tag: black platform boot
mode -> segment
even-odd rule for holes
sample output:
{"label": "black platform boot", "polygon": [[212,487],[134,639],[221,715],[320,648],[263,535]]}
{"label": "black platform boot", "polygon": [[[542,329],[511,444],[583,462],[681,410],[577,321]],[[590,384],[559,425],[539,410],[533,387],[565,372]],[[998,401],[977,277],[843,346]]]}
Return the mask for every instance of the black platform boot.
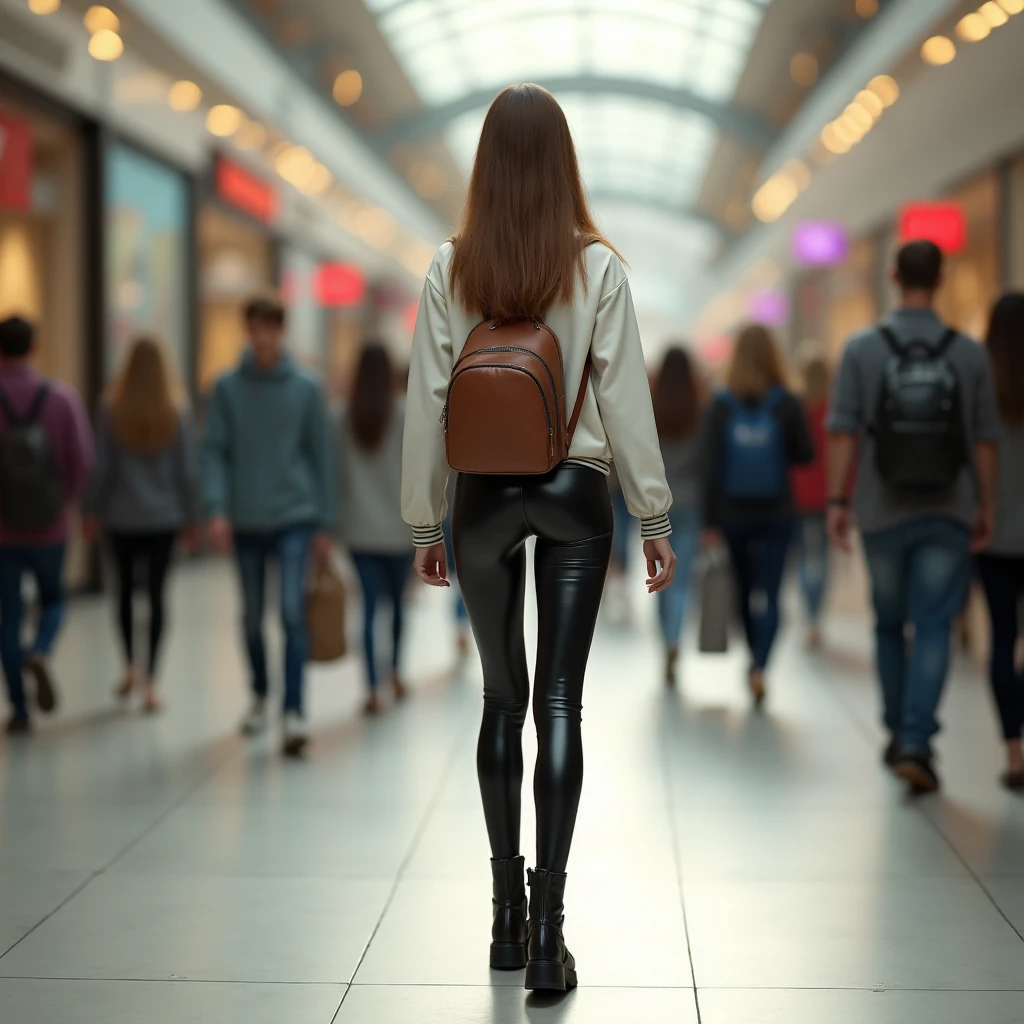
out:
{"label": "black platform boot", "polygon": [[567,949],[563,938],[565,873],[554,873],[539,869],[529,871],[530,898],[529,903],[529,926],[527,944],[528,959],[525,983],[526,989],[564,991],[577,987],[577,978],[574,959]]}
{"label": "black platform boot", "polygon": [[490,965],[492,969],[507,970],[520,970],[526,966],[527,903],[524,881],[525,859],[521,856],[516,858],[491,860],[493,884],[493,916],[492,939],[490,950]]}

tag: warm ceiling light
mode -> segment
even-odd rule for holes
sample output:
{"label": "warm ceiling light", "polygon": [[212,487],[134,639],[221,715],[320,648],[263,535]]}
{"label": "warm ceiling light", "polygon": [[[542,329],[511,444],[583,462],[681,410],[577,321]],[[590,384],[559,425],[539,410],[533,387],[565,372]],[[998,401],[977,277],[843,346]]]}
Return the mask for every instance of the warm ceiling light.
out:
{"label": "warm ceiling light", "polygon": [[858,102],[854,102],[845,107],[844,116],[857,125],[860,130],[865,134],[873,126],[875,119],[869,111]]}
{"label": "warm ceiling light", "polygon": [[416,190],[424,199],[437,199],[443,194],[447,186],[446,174],[436,162],[426,160],[413,166],[411,174],[411,179]]}
{"label": "warm ceiling light", "polygon": [[946,36],[938,35],[932,37],[925,41],[921,48],[921,57],[926,63],[937,66],[949,64],[956,57],[956,47],[953,41]]}
{"label": "warm ceiling light", "polygon": [[1008,22],[1009,16],[1007,12],[1003,10],[995,0],[990,0],[980,7],[978,13],[987,20],[992,28],[997,28],[1003,26]]}
{"label": "warm ceiling light", "polygon": [[767,180],[755,194],[752,200],[752,209],[756,217],[764,223],[771,223],[783,215],[796,199],[800,191],[798,185],[788,174],[779,172]]}
{"label": "warm ceiling light", "polygon": [[878,0],[856,0],[855,7],[856,13],[861,17],[867,19],[873,17],[878,11]]}
{"label": "warm ceiling light", "polygon": [[290,183],[298,187],[306,182],[312,173],[316,163],[310,152],[305,147],[297,146],[289,146],[275,159],[275,168],[280,176]]}
{"label": "warm ceiling light", "polygon": [[328,191],[333,183],[333,175],[323,164],[315,163],[302,184],[302,191],[308,195],[319,196]]}
{"label": "warm ceiling light", "polygon": [[196,83],[186,80],[180,80],[171,85],[168,96],[168,103],[173,110],[181,112],[194,111],[202,101],[202,91]]}
{"label": "warm ceiling light", "polygon": [[238,131],[234,139],[234,144],[240,149],[249,151],[258,149],[266,144],[268,137],[268,132],[265,126],[258,122],[248,120]]}
{"label": "warm ceiling light", "polygon": [[866,109],[874,120],[878,120],[881,116],[884,110],[882,102],[876,94],[866,89],[859,92],[855,98],[856,102]]}
{"label": "warm ceiling light", "polygon": [[1008,15],[1015,15],[1024,12],[1024,0],[998,0],[999,5]]}
{"label": "warm ceiling light", "polygon": [[790,64],[790,73],[793,81],[802,86],[809,87],[817,81],[819,74],[819,61],[812,53],[801,52],[792,56]]}
{"label": "warm ceiling light", "polygon": [[61,0],[28,0],[28,7],[31,12],[38,15],[48,15],[54,13],[60,9],[61,5]]}
{"label": "warm ceiling light", "polygon": [[886,75],[879,75],[872,79],[867,88],[877,96],[885,107],[891,107],[899,97],[900,92],[898,84],[892,76]]}
{"label": "warm ceiling light", "polygon": [[123,40],[115,31],[108,29],[102,29],[91,36],[88,48],[89,54],[95,59],[102,61],[115,61],[121,56],[124,50]]}
{"label": "warm ceiling light", "polygon": [[107,7],[100,5],[94,5],[89,8],[85,14],[83,19],[85,26],[90,33],[94,34],[104,30],[109,30],[116,33],[120,31],[120,20],[116,14]]}
{"label": "warm ceiling light", "polygon": [[224,138],[229,137],[239,130],[243,122],[242,112],[236,107],[226,104],[220,104],[211,108],[207,116],[206,126],[209,132],[215,136]]}
{"label": "warm ceiling light", "polygon": [[982,15],[975,12],[967,15],[960,20],[956,27],[957,34],[967,42],[977,42],[986,38],[992,32],[992,27]]}
{"label": "warm ceiling light", "polygon": [[843,115],[832,122],[832,127],[836,135],[851,148],[859,142],[863,136],[856,125],[850,123]]}
{"label": "warm ceiling light", "polygon": [[851,145],[845,138],[840,136],[834,124],[830,123],[823,129],[820,137],[822,143],[828,152],[835,155],[842,155],[850,151]]}
{"label": "warm ceiling light", "polygon": [[340,73],[335,80],[332,92],[335,101],[342,106],[351,106],[360,98],[363,88],[362,75],[353,68]]}
{"label": "warm ceiling light", "polygon": [[356,218],[355,226],[358,233],[364,240],[375,248],[382,249],[389,245],[397,235],[397,226],[394,220],[388,212],[382,209],[374,207],[368,207],[359,212]]}

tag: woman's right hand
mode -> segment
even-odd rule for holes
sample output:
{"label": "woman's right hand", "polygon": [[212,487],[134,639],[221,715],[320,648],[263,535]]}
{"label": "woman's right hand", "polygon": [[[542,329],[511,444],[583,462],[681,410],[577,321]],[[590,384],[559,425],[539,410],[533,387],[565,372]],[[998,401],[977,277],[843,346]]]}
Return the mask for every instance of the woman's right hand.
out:
{"label": "woman's right hand", "polygon": [[[654,593],[664,590],[671,585],[674,579],[676,558],[668,537],[644,541],[644,552],[647,562],[648,578],[646,582],[649,593]],[[662,566],[658,571],[658,562]]]}
{"label": "woman's right hand", "polygon": [[447,578],[447,557],[444,542],[440,542],[427,547],[416,549],[414,564],[417,575],[427,585],[437,587],[449,587],[450,583]]}

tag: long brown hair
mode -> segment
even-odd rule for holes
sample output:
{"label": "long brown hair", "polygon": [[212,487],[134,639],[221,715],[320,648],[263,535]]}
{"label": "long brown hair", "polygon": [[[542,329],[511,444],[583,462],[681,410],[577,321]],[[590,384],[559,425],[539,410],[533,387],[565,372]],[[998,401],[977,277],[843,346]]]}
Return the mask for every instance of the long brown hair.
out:
{"label": "long brown hair", "polygon": [[352,432],[358,447],[367,452],[375,450],[382,441],[386,430],[391,421],[394,407],[394,373],[390,357],[386,348],[380,343],[372,342],[365,345],[361,353],[355,376],[349,414]]}
{"label": "long brown hair", "polygon": [[1016,425],[1024,424],[1024,292],[1010,292],[1000,298],[993,309],[986,344],[993,371],[998,409],[1001,417],[1005,422]]}
{"label": "long brown hair", "polygon": [[755,323],[744,327],[737,336],[726,380],[727,387],[738,397],[745,400],[758,400],[773,388],[787,383],[783,361],[774,337],[768,328],[761,324]]}
{"label": "long brown hair", "polygon": [[691,436],[695,430],[699,419],[700,391],[692,359],[684,348],[672,345],[666,352],[653,386],[653,399],[654,411],[659,437],[666,440],[678,440]]}
{"label": "long brown hair", "polygon": [[110,385],[107,396],[111,424],[115,438],[126,448],[139,454],[152,455],[164,450],[174,442],[180,428],[182,410],[185,402],[184,393],[161,345],[152,338],[142,337],[134,342],[123,368]]}
{"label": "long brown hair", "polygon": [[807,406],[816,406],[828,400],[831,384],[831,373],[829,364],[822,352],[813,352],[805,356],[800,365],[801,383],[801,397]]}
{"label": "long brown hair", "polygon": [[494,99],[484,121],[460,226],[453,238],[454,248],[450,274],[451,293],[465,309],[489,317],[543,317],[552,304],[572,302],[578,277],[586,285],[585,247],[596,241],[611,246],[597,229],[583,188],[575,147],[564,112],[549,91],[530,83],[507,87]]}

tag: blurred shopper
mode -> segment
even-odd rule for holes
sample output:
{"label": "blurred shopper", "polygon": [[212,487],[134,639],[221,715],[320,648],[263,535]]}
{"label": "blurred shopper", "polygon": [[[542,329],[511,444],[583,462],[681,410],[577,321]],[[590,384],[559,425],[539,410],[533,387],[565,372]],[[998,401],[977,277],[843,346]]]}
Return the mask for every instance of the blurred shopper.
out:
{"label": "blurred shopper", "polygon": [[391,684],[395,697],[401,700],[406,694],[398,673],[403,627],[403,598],[413,559],[412,533],[401,515],[402,445],[405,415],[404,402],[396,401],[394,371],[386,349],[380,344],[368,344],[363,350],[358,363],[350,404],[342,416],[339,433],[341,533],[356,566],[364,598],[364,651],[369,692],[365,710],[369,713],[379,712],[379,669],[375,639],[378,603],[385,597],[392,606]]}
{"label": "blurred shopper", "polygon": [[[942,323],[933,308],[942,277],[942,253],[932,242],[914,241],[899,249],[893,278],[900,291],[900,306],[886,321],[851,338],[846,347],[836,382],[829,420],[829,533],[838,546],[850,550],[851,516],[844,490],[858,438],[862,439],[853,505],[864,543],[876,620],[876,655],[889,740],[883,758],[917,793],[938,788],[931,743],[939,728],[936,715],[948,671],[951,626],[967,585],[969,549],[982,550],[991,539],[995,481],[995,444],[999,427],[989,362],[981,346]],[[907,642],[906,623],[913,623],[913,640]]]}
{"label": "blurred shopper", "polygon": [[653,387],[653,407],[667,479],[672,495],[672,507],[669,514],[672,530],[673,546],[677,559],[674,582],[659,593],[659,618],[665,649],[665,678],[669,685],[674,684],[683,622],[689,600],[692,563],[700,538],[700,468],[699,425],[701,412],[699,384],[693,363],[685,348],[673,347],[666,352]]}
{"label": "blurred shopper", "polygon": [[[22,674],[27,671],[34,683],[36,704],[44,713],[54,711],[58,698],[49,661],[62,621],[64,609],[63,569],[72,505],[88,478],[93,458],[92,441],[87,418],[78,397],[63,385],[43,379],[28,364],[36,340],[33,324],[14,316],[0,323],[0,655],[12,710],[6,729],[9,734],[25,734],[32,728]],[[34,641],[26,651],[22,647],[23,596],[22,583],[24,573],[32,573],[38,594],[39,618]]]}
{"label": "blurred shopper", "polygon": [[1015,662],[1016,645],[1021,626],[1019,611],[1024,592],[1024,293],[1011,293],[1001,298],[994,308],[987,338],[987,350],[993,373],[1000,425],[994,531],[989,547],[977,557],[978,573],[985,591],[992,627],[990,678],[1007,749],[1007,769],[1001,780],[1009,789],[1024,790],[1024,675]]}
{"label": "blurred shopper", "polygon": [[452,514],[457,477],[457,473],[451,473],[446,492],[446,515],[442,525],[450,581],[455,592],[455,604],[454,611],[456,626],[456,643],[460,663],[469,655],[470,637],[469,616],[458,581],[453,549],[452,532]]}
{"label": "blurred shopper", "polygon": [[734,569],[743,624],[752,659],[747,680],[756,705],[765,699],[765,672],[780,623],[779,593],[795,518],[795,511],[789,476],[792,465],[809,465],[815,453],[803,409],[798,399],[786,388],[786,375],[776,342],[770,331],[759,323],[746,326],[737,337],[724,389],[718,393],[706,417],[702,442],[704,466],[704,502],[707,543],[725,542]]}
{"label": "blurred shopper", "polygon": [[[459,474],[454,511],[454,544],[464,593],[484,669],[484,711],[476,762],[492,854],[494,917],[490,965],[500,969],[526,968],[526,988],[564,990],[576,985],[575,964],[562,935],[565,873],[582,785],[581,707],[584,677],[612,545],[612,511],[605,477],[613,450],[630,511],[641,519],[652,592],[671,584],[675,559],[667,539],[671,498],[661,461],[642,349],[628,283],[619,258],[598,233],[589,212],[565,115],[551,95],[536,85],[517,85],[502,91],[485,118],[461,227],[453,240],[441,247],[427,274],[414,338],[405,440],[403,507],[417,544],[416,569],[426,584],[446,587],[448,572],[441,528],[447,475],[445,439],[468,450],[482,442],[442,415],[453,411],[446,398],[453,368],[483,316],[493,320],[495,330],[508,324],[524,344],[536,343],[529,320],[544,337],[541,321],[560,339],[566,402],[550,405],[543,383],[518,426],[532,425],[533,457],[557,462],[554,469],[534,475],[487,474],[483,463],[522,449],[527,437],[512,423],[504,435],[481,392],[481,419],[492,434],[483,440],[481,470]],[[520,839],[522,731],[531,697],[524,634],[526,542],[534,535],[539,631],[533,707],[539,741],[533,792],[537,811],[537,867],[531,872],[528,928]],[[495,340],[494,369],[477,372],[477,388],[487,392],[495,377],[507,387],[530,387],[530,377],[507,368],[515,353]],[[543,360],[531,363],[544,380],[562,369]],[[496,385],[491,397],[507,403],[509,394]],[[473,343],[487,344],[484,326]],[[568,461],[556,461],[567,444]]]}
{"label": "blurred shopper", "polygon": [[219,379],[211,399],[202,451],[202,487],[211,544],[223,553],[234,547],[240,578],[244,608],[244,634],[252,672],[253,702],[241,725],[245,735],[256,735],[266,728],[269,681],[263,634],[266,568],[272,557],[279,563],[281,617],[285,635],[283,747],[288,756],[300,756],[309,738],[303,707],[303,683],[308,644],[305,619],[304,588],[310,551],[320,560],[329,557],[335,520],[335,472],[331,426],[321,388],[313,377],[298,368],[284,349],[285,310],[276,300],[254,299],[245,306],[244,317],[250,341],[239,367]]}
{"label": "blurred shopper", "polygon": [[821,353],[815,353],[802,363],[802,401],[814,449],[814,459],[809,465],[795,467],[791,473],[792,488],[799,518],[796,531],[799,554],[799,575],[808,621],[807,647],[813,650],[821,646],[822,638],[820,621],[828,580],[826,445],[827,436],[825,426],[830,386],[829,364]]}
{"label": "blurred shopper", "polygon": [[[197,456],[192,426],[181,387],[160,345],[145,337],[134,343],[123,369],[111,385],[98,419],[96,466],[83,503],[85,536],[95,542],[102,529],[109,537],[117,567],[119,623],[126,668],[116,694],[125,699],[142,683],[143,709],[153,713],[162,707],[156,684],[156,669],[165,623],[165,590],[175,542],[180,533],[191,547],[200,518]],[[149,604],[149,645],[143,677],[135,661],[133,597],[138,566],[145,567]]]}

